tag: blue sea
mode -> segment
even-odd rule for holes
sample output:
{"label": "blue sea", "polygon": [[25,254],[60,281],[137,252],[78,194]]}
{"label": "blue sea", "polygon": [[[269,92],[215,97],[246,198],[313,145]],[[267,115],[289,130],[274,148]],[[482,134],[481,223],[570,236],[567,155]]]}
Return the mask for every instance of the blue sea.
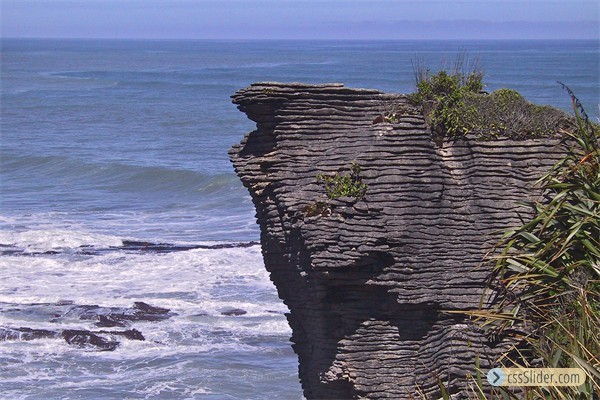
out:
{"label": "blue sea", "polygon": [[[251,199],[234,174],[227,150],[255,126],[231,104],[229,95],[255,81],[341,82],[349,86],[404,93],[413,91],[412,61],[422,60],[433,69],[452,62],[458,53],[465,53],[485,70],[488,92],[505,86],[520,91],[528,100],[570,110],[570,98],[555,81],[570,85],[594,120],[600,116],[599,41],[409,41],[387,42],[303,41],[166,41],[1,39],[0,264],[0,330],[27,328],[59,332],[66,330],[139,329],[145,341],[120,338],[114,351],[102,351],[90,345],[68,343],[59,336],[26,341],[25,335],[0,339],[0,397],[11,399],[302,399],[296,358],[289,344],[290,331],[284,315],[286,311],[265,271],[257,242],[259,235]],[[136,301],[171,310],[167,320],[128,322],[124,328],[98,328],[97,320],[81,314],[81,310],[130,309]]]}

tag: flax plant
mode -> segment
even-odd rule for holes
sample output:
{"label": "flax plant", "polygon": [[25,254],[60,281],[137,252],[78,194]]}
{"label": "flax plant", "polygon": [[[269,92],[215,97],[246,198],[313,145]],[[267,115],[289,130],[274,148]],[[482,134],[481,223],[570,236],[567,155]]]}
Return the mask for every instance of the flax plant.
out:
{"label": "flax plant", "polygon": [[573,133],[565,132],[569,153],[538,181],[546,201],[531,203],[534,218],[522,226],[507,232],[499,244],[500,254],[491,257],[494,268],[491,284],[497,295],[495,305],[490,309],[474,313],[479,324],[493,335],[512,338],[514,345],[498,359],[499,366],[512,366],[558,368],[582,368],[588,377],[581,387],[533,387],[495,391],[504,398],[549,399],[590,399],[600,397],[600,176],[599,127],[591,123],[580,102],[566,85],[559,82],[571,97],[577,128]]}

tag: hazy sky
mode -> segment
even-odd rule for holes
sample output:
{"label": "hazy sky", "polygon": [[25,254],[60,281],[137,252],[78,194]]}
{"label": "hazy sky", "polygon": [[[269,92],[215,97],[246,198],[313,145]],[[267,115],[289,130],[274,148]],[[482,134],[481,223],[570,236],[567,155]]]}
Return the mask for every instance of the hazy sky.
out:
{"label": "hazy sky", "polygon": [[133,0],[0,0],[2,37],[140,38],[266,39],[419,39],[568,38],[599,38],[599,1],[564,0],[560,1],[538,0],[441,0],[435,1],[393,0]]}

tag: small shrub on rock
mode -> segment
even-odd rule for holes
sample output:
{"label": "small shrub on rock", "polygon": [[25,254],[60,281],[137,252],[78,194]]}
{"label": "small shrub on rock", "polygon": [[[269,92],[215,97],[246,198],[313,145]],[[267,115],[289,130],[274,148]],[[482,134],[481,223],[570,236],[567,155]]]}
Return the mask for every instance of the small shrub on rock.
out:
{"label": "small shrub on rock", "polygon": [[356,162],[352,162],[350,169],[350,173],[347,175],[341,175],[338,173],[331,175],[321,174],[317,175],[317,181],[325,186],[327,197],[332,200],[342,197],[351,197],[360,200],[365,196],[367,189],[367,185],[362,180],[360,176],[361,168]]}

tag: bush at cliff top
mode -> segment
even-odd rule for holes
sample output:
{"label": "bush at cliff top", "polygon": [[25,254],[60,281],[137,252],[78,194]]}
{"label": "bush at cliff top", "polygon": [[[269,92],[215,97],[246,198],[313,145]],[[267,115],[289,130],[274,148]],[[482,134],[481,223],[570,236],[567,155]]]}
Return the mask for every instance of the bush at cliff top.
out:
{"label": "bush at cliff top", "polygon": [[416,81],[416,91],[409,96],[410,103],[421,107],[426,122],[437,136],[455,139],[472,133],[482,140],[503,137],[520,139],[544,136],[560,131],[574,131],[575,127],[573,120],[568,114],[553,107],[535,105],[525,100],[518,92],[508,89],[500,89],[490,94],[483,92],[483,73],[475,66],[468,72],[463,72],[461,68],[455,68],[452,73],[444,70],[434,73],[419,66],[419,70],[415,71]]}
{"label": "bush at cliff top", "polygon": [[567,113],[550,106],[540,106],[529,102],[516,91],[508,89],[500,89],[488,94],[470,94],[465,97],[465,107],[476,111],[466,116],[460,121],[469,128],[469,133],[473,133],[483,138],[509,137],[515,139],[521,139],[538,137],[554,133],[558,131],[573,132],[575,128],[574,120]]}
{"label": "bush at cliff top", "polygon": [[469,130],[470,121],[474,120],[476,111],[472,106],[467,106],[465,100],[470,94],[479,92],[483,88],[482,83],[483,75],[475,70],[467,74],[460,72],[448,73],[445,69],[434,74],[429,70],[417,74],[416,92],[410,95],[410,99],[413,104],[422,106],[426,121],[434,131],[453,137],[466,134]]}

